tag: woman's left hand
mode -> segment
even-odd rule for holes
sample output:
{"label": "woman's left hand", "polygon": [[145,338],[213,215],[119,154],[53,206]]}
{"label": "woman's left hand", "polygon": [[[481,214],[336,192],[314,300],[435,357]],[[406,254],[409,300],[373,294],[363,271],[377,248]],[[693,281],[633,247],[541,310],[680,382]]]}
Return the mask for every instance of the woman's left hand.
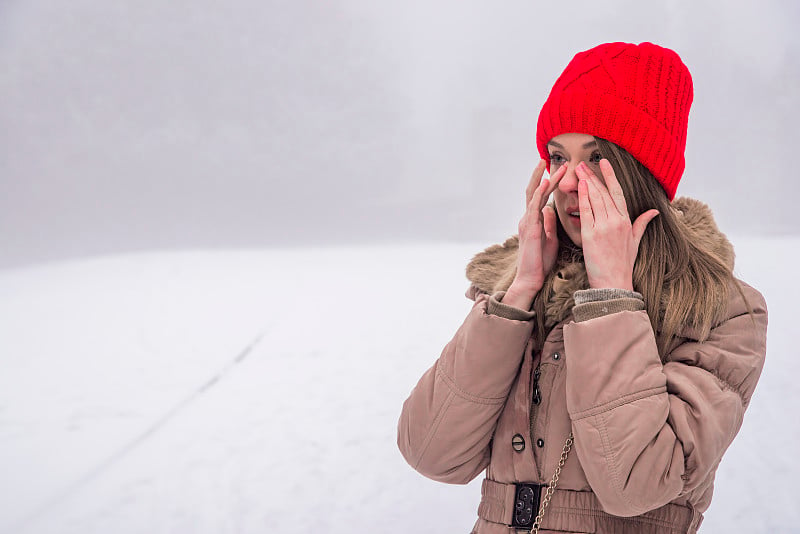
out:
{"label": "woman's left hand", "polygon": [[605,181],[605,185],[582,161],[575,170],[579,179],[578,190],[582,245],[589,284],[593,288],[617,288],[633,290],[632,278],[634,264],[637,258],[639,243],[648,223],[659,214],[658,210],[652,209],[643,213],[631,224],[623,191],[608,160],[602,159],[599,165]]}

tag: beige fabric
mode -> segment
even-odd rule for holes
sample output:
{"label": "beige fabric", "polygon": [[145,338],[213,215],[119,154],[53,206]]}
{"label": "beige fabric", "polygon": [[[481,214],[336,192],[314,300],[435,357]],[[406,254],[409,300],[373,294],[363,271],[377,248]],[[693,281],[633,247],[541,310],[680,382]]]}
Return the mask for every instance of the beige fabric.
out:
{"label": "beige fabric", "polygon": [[526,311],[516,307],[502,303],[502,300],[506,293],[506,291],[499,291],[489,297],[487,312],[491,314],[514,320],[530,320],[535,317],[535,313],[532,311]]}
{"label": "beige fabric", "polygon": [[[491,246],[489,255],[477,255],[468,271],[478,272],[465,295],[475,302],[460,327],[404,403],[398,425],[398,448],[412,467],[431,479],[450,483],[466,484],[485,470],[487,478],[502,483],[525,482],[546,483],[555,469],[566,437],[572,430],[576,442],[560,476],[559,489],[591,494],[605,514],[602,520],[577,508],[556,513],[573,532],[639,532],[635,518],[671,503],[688,510],[699,519],[710,504],[716,467],[739,429],[763,366],[766,350],[767,310],[762,294],[742,281],[741,286],[755,313],[752,319],[739,293],[734,289],[726,312],[707,340],[699,343],[690,327],[679,333],[682,340],[661,360],[646,310],[616,309],[617,301],[627,301],[630,296],[579,304],[576,308],[598,303],[609,308],[608,313],[591,313],[576,322],[571,305],[565,317],[550,328],[540,353],[533,350],[533,313],[502,304],[509,267],[514,268],[516,254],[499,254]],[[707,209],[703,204],[681,203],[685,220],[694,221],[705,240],[733,264],[733,251],[723,234],[707,231],[714,226],[709,212],[698,213],[690,208]],[[558,316],[565,300],[574,301],[564,288],[585,289],[575,276],[565,276],[547,315]],[[487,533],[513,532],[507,525],[478,517],[474,532]],[[525,448],[517,452],[510,443],[517,433],[524,437]],[[534,370],[538,368],[539,404],[533,404]],[[666,522],[680,519],[666,510]]]}
{"label": "beige fabric", "polygon": [[638,292],[619,288],[590,288],[590,289],[575,291],[574,296],[574,301],[577,306],[584,303],[621,298],[626,298],[643,299],[642,294]]}
{"label": "beige fabric", "polygon": [[645,309],[644,302],[642,299],[632,298],[617,298],[603,301],[592,301],[574,306],[573,310],[574,320],[580,322],[606,315],[623,311],[636,311]]}

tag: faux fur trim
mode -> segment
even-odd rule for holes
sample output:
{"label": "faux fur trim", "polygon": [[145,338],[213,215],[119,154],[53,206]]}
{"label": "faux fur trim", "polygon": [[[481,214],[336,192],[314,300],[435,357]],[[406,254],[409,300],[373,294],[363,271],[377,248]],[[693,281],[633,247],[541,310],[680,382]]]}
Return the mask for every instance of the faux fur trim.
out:
{"label": "faux fur trim", "polygon": [[[519,238],[517,234],[508,237],[502,244],[494,244],[473,256],[466,268],[466,277],[478,290],[491,294],[508,289],[516,275],[516,266]],[[672,207],[679,212],[680,218],[690,239],[700,247],[719,257],[733,271],[735,257],[733,246],[724,234],[718,229],[711,210],[704,202],[688,197],[678,197],[672,203]],[[558,266],[545,283],[543,290],[548,293],[546,325],[552,326],[569,315],[574,304],[573,295],[576,290],[588,288],[588,281],[583,262],[569,262]]]}

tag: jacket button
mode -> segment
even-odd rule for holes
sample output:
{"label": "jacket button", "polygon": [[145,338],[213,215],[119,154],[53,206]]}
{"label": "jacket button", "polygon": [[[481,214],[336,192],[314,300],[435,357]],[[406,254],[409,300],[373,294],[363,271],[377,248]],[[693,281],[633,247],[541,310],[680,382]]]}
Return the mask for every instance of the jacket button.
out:
{"label": "jacket button", "polygon": [[556,352],[556,353],[553,354],[552,357],[554,360],[559,360],[560,358],[560,354]]}
{"label": "jacket button", "polygon": [[512,442],[512,447],[516,452],[520,452],[524,450],[525,446],[525,442],[523,437],[520,433],[513,435]]}
{"label": "jacket button", "polygon": [[536,442],[537,446],[541,448],[544,446],[544,441],[542,438],[538,438]]}

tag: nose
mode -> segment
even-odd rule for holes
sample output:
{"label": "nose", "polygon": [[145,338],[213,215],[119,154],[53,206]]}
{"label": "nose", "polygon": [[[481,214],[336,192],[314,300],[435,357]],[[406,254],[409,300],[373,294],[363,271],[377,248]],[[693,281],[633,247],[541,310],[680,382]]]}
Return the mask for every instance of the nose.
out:
{"label": "nose", "polygon": [[577,192],[578,188],[578,178],[575,169],[576,165],[571,165],[568,163],[564,163],[567,167],[565,174],[559,182],[558,187],[563,193]]}

